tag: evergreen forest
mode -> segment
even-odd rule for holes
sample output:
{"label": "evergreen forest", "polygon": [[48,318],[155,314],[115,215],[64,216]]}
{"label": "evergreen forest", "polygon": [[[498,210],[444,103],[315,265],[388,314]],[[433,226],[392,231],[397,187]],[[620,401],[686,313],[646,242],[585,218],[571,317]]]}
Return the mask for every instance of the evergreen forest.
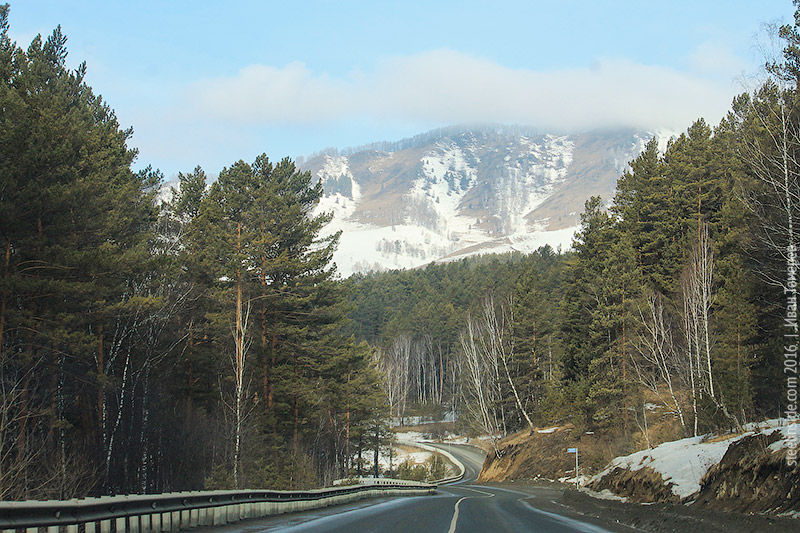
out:
{"label": "evergreen forest", "polygon": [[800,6],[793,24],[776,29],[780,51],[766,60],[764,77],[754,89],[735,98],[726,117],[716,126],[699,119],[661,149],[654,138],[619,179],[615,197],[588,199],[572,249],[476,257],[412,270],[338,276],[332,257],[339,236],[322,237],[329,215],[314,215],[323,187],[288,159],[231,162],[212,183],[200,166],[178,176],[178,185],[164,195],[164,176],[156,169],[133,170],[137,152],[128,146],[133,129],[120,125],[112,108],[85,83],[86,65],[68,69],[66,39],[59,29],[21,49],[9,36],[9,5],[0,9],[0,499],[55,499],[104,494],[146,493],[219,488],[307,488],[371,471],[373,454],[391,442],[390,425],[416,415],[454,418],[453,430],[469,436],[490,435],[492,443],[515,431],[570,423],[585,430],[615,436],[619,452],[796,412],[791,400],[792,377],[787,342],[796,333],[796,252],[800,199]]}

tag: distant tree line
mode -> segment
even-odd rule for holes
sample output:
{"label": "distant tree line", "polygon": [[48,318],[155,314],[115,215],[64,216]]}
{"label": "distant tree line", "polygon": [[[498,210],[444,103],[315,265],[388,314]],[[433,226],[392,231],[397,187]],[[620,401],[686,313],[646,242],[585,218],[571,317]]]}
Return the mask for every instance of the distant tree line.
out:
{"label": "distant tree line", "polygon": [[740,428],[747,420],[783,416],[788,406],[783,362],[785,319],[797,311],[791,304],[800,194],[800,8],[795,23],[777,30],[783,49],[767,61],[766,78],[757,89],[736,97],[727,116],[713,128],[700,119],[660,151],[654,138],[620,178],[609,209],[599,197],[588,200],[571,252],[559,255],[546,247],[530,255],[467,260],[408,272],[394,272],[353,278],[355,336],[375,345],[395,415],[419,404],[442,402],[444,409],[454,409],[473,432],[500,436],[529,426],[570,423],[595,431],[607,430],[629,436],[622,441],[630,448],[723,428]]}
{"label": "distant tree line", "polygon": [[314,159],[324,156],[337,157],[342,156],[346,157],[366,151],[396,152],[435,142],[449,137],[465,135],[476,135],[480,136],[499,135],[537,137],[547,133],[537,128],[522,125],[484,124],[472,125],[449,126],[435,129],[397,141],[382,141],[340,149],[333,147],[329,147],[306,156],[297,158],[297,164],[301,166]]}
{"label": "distant tree line", "polygon": [[756,90],[736,98],[727,117],[715,128],[698,120],[661,153],[653,140],[622,177],[609,209],[596,197],[588,201],[572,252],[561,254],[546,246],[534,253],[476,258],[409,271],[359,275],[337,282],[331,257],[339,236],[319,237],[328,215],[313,216],[322,188],[289,160],[234,162],[209,186],[202,168],[181,175],[169,203],[158,202],[163,177],[155,169],[131,170],[136,154],[126,146],[132,130],[121,128],[112,110],[84,81],[86,67],[66,68],[66,39],[58,28],[47,40],[37,37],[25,51],[9,39],[7,5],[0,7],[0,498],[67,498],[81,495],[211,488],[306,487],[365,472],[389,439],[386,419],[424,410],[457,412],[462,430],[498,436],[535,426],[570,423],[588,430],[624,434],[623,446],[634,447],[780,415],[787,407],[783,359],[785,317],[792,312],[790,275],[796,255],[800,160],[800,8],[795,23],[779,29],[783,50],[768,62],[767,79]]}

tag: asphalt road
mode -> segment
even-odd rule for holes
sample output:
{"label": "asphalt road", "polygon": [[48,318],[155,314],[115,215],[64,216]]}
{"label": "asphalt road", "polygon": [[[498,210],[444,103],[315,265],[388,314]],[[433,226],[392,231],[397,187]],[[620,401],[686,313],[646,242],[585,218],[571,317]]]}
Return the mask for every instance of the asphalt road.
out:
{"label": "asphalt road", "polygon": [[486,486],[474,484],[484,459],[482,451],[467,446],[439,445],[457,457],[465,465],[465,475],[462,481],[437,488],[437,495],[365,500],[352,504],[238,523],[211,529],[220,532],[243,532],[252,533],[268,531],[305,532],[408,532],[416,533],[431,532],[449,533],[494,532],[540,532],[544,533],[630,531],[625,528],[604,528],[593,519],[579,515],[567,508],[560,506],[557,501],[564,489],[560,487],[515,487],[511,484]]}

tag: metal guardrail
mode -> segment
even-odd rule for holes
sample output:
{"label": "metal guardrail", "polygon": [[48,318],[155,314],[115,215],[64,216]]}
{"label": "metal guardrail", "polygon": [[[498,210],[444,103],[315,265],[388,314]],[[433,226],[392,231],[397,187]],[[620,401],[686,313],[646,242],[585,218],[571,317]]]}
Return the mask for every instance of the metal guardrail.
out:
{"label": "metal guardrail", "polygon": [[411,480],[392,478],[357,477],[355,478],[345,478],[332,481],[333,486],[343,486],[348,482],[357,481],[359,485],[379,486],[394,485],[403,485],[407,486],[412,485],[416,486],[422,484],[434,485],[434,482],[423,482]]}
{"label": "metal guardrail", "polygon": [[201,526],[219,525],[247,518],[254,518],[345,503],[367,497],[394,494],[417,495],[434,493],[435,485],[424,483],[388,483],[379,485],[357,485],[301,491],[276,491],[258,490],[236,491],[203,491],[170,493],[155,495],[137,495],[89,498],[79,500],[0,502],[0,528],[4,533],[19,528],[32,528],[45,527],[54,532],[64,525],[68,533],[77,533],[82,525],[85,532],[111,533],[113,523],[115,532],[134,531],[143,533],[173,531]]}
{"label": "metal guardrail", "polygon": [[398,443],[418,448],[445,456],[460,472],[454,476],[451,476],[428,482],[434,485],[438,485],[455,482],[461,480],[465,473],[465,468],[463,464],[449,452],[440,448],[434,447],[422,442],[412,441],[398,440]]}

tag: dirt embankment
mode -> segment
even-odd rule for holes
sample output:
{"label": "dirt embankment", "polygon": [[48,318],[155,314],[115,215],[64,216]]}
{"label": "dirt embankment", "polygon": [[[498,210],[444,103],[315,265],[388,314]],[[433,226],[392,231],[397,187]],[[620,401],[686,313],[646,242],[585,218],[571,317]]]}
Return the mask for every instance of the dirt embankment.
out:
{"label": "dirt embankment", "polygon": [[645,503],[657,502],[662,503],[672,503],[679,502],[680,498],[671,491],[670,484],[664,482],[661,474],[648,467],[644,467],[638,470],[633,471],[621,468],[616,468],[601,478],[589,484],[588,488],[597,491],[608,490],[617,495],[625,497],[634,502]]}
{"label": "dirt embankment", "polygon": [[695,499],[693,507],[735,511],[749,513],[800,511],[800,466],[789,466],[786,457],[787,449],[771,450],[769,446],[780,439],[780,433],[776,432],[771,434],[757,434],[749,436],[731,444],[720,462],[716,465],[711,467],[702,480],[700,492]]}
{"label": "dirt embankment", "polygon": [[[629,527],[634,531],[643,531],[656,533],[671,532],[732,533],[759,533],[763,532],[782,533],[796,533],[800,528],[798,519],[765,514],[749,515],[720,510],[695,508],[695,506],[676,503],[656,503],[645,505],[627,502],[598,499],[585,492],[568,489],[560,499],[556,499],[556,504],[573,509],[586,516],[593,516],[608,523],[615,523]],[[555,507],[552,512],[559,512]]]}
{"label": "dirt embankment", "polygon": [[[602,470],[617,456],[628,457],[628,464],[613,468],[587,485],[596,492],[607,490],[632,502],[661,504],[676,509],[682,508],[692,512],[758,514],[773,516],[780,514],[800,515],[800,466],[790,466],[786,459],[787,451],[781,430],[759,431],[746,435],[724,435],[706,440],[694,438],[698,447],[717,447],[728,442],[708,470],[697,471],[694,491],[686,489],[686,481],[673,470],[672,477],[662,478],[662,467],[652,468],[646,463],[637,459],[637,454],[626,456],[625,443],[611,435],[583,434],[571,426],[531,433],[523,431],[499,442],[500,454],[489,453],[479,478],[483,482],[522,481],[542,479],[561,480],[574,477],[574,455],[566,453],[567,448],[578,447],[581,453],[581,475],[583,479]],[[703,464],[698,450],[686,444],[685,460],[673,460],[673,469],[687,463],[693,472]],[[688,439],[664,443],[678,449]],[[800,532],[800,518],[794,522]],[[652,450],[642,456],[654,455]],[[676,478],[680,485],[673,485]]]}
{"label": "dirt embankment", "polygon": [[[800,467],[790,467],[786,460],[786,449],[771,450],[770,445],[780,440],[782,434],[775,432],[770,434],[760,433],[748,436],[731,443],[720,462],[710,468],[700,481],[700,491],[683,499],[684,503],[691,504],[692,508],[743,513],[773,513],[800,512]],[[622,468],[615,468],[601,478],[593,481],[588,487],[597,491],[607,490],[635,502],[679,503],[681,499],[671,491],[671,483],[664,481],[661,475],[650,468],[646,467],[633,471]]]}
{"label": "dirt embankment", "polygon": [[499,455],[493,451],[489,452],[478,480],[482,482],[502,482],[508,480],[536,480],[540,479],[557,480],[567,478],[574,478],[575,455],[567,452],[567,448],[577,447],[579,451],[580,476],[588,476],[600,470],[616,455],[632,451],[621,445],[619,439],[614,436],[580,432],[572,424],[559,427],[518,432],[498,442]]}

